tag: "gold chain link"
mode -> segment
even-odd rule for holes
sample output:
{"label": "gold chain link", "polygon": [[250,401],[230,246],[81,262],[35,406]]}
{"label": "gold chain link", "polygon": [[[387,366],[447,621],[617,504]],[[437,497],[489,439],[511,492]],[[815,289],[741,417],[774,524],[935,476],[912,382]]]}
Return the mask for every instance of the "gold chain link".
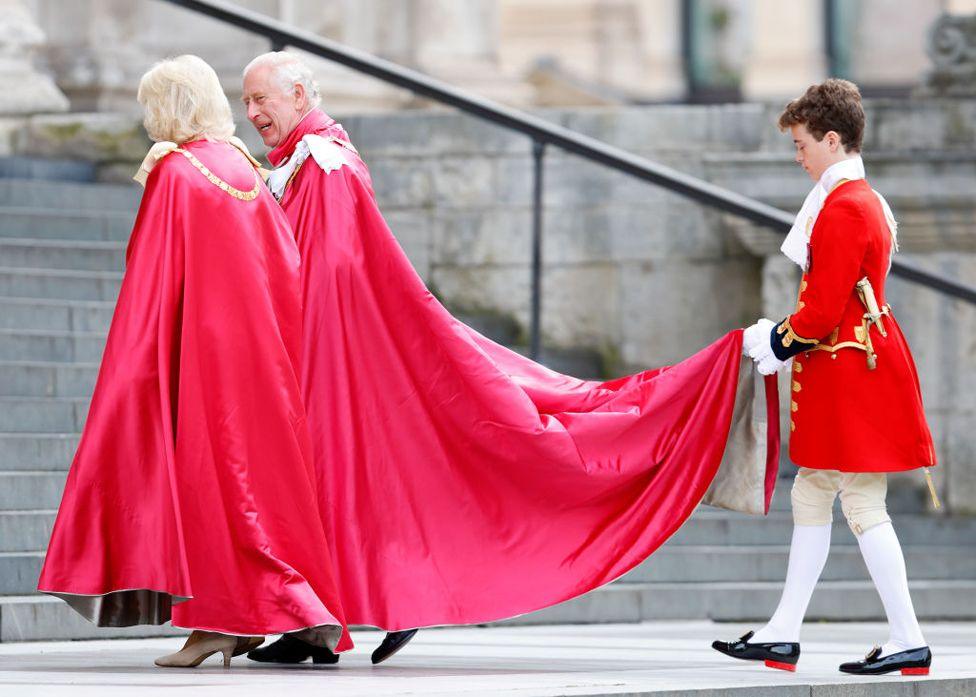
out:
{"label": "gold chain link", "polygon": [[246,201],[250,201],[256,198],[260,192],[263,183],[257,171],[254,171],[255,179],[255,187],[250,191],[242,191],[233,187],[218,177],[212,172],[197,158],[189,151],[178,147],[176,151],[182,153],[196,169],[197,169],[212,183],[235,198]]}

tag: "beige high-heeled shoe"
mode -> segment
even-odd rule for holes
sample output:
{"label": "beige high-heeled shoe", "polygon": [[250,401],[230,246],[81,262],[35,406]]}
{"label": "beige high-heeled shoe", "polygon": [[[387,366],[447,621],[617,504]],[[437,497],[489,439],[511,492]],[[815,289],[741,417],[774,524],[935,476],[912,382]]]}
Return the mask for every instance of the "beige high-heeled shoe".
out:
{"label": "beige high-heeled shoe", "polygon": [[249,646],[256,646],[263,642],[263,637],[241,637],[212,632],[194,630],[183,647],[180,651],[155,659],[154,664],[160,667],[180,667],[185,668],[198,666],[204,660],[215,653],[219,652],[223,654],[224,667],[228,669],[232,657],[247,652]]}
{"label": "beige high-heeled shoe", "polygon": [[243,636],[238,638],[237,645],[232,655],[235,657],[241,655],[245,654],[262,645],[265,641],[265,636]]}

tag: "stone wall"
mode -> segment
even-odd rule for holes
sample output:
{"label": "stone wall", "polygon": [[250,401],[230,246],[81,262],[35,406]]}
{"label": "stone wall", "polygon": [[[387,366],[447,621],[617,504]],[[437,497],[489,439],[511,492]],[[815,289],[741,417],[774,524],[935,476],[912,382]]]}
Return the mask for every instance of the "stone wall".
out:
{"label": "stone wall", "polygon": [[[544,339],[549,346],[589,347],[602,353],[612,373],[676,362],[732,329],[746,325],[763,314],[776,318],[788,312],[795,295],[796,271],[776,252],[780,237],[703,208],[676,195],[551,150],[545,164]],[[453,309],[488,311],[508,317],[524,328],[528,319],[531,210],[530,141],[455,113],[405,113],[340,117],[372,169],[376,191],[387,220],[425,280]],[[870,103],[865,156],[871,182],[889,198],[900,223],[902,258],[976,284],[976,100]],[[791,143],[773,127],[778,109],[761,103],[710,107],[671,106],[544,113],[548,119],[788,210],[796,210],[812,183],[792,162]],[[918,361],[922,389],[943,466],[935,471],[943,494],[954,511],[976,509],[976,308],[893,278],[888,295]],[[29,127],[9,129],[8,151],[100,160],[105,178],[127,176],[146,148],[131,119],[64,115],[32,118]],[[256,142],[245,124],[242,135]]]}
{"label": "stone wall", "polygon": [[[684,99],[689,90],[685,80],[680,0],[342,0],[237,0],[233,3],[499,100],[520,106],[602,104]],[[74,111],[136,110],[134,96],[139,77],[158,59],[185,52],[196,53],[213,65],[233,99],[239,96],[241,67],[269,46],[267,40],[158,0],[7,0],[29,9],[48,40],[39,57],[68,97]],[[778,0],[714,0],[699,4],[713,8],[714,22],[734,28],[701,41],[722,44],[723,66],[748,100],[792,95],[797,86],[824,79],[829,70],[824,43],[824,2],[785,3]],[[976,0],[860,0],[843,4],[849,30],[839,37],[850,53],[845,75],[870,88],[889,89],[918,84],[929,63],[925,55],[927,29],[940,12],[976,13]],[[411,95],[323,61],[313,61],[329,106],[361,110],[417,104]]]}
{"label": "stone wall", "polygon": [[[546,157],[545,172],[543,333],[547,342],[562,345],[587,345],[604,351],[618,367],[671,363],[758,313],[761,260],[720,227],[718,216],[684,199],[553,150]],[[511,316],[524,326],[528,321],[532,172],[529,140],[454,115],[438,114],[419,119],[403,114],[343,119],[370,164],[378,195],[393,227],[424,276],[450,304],[471,308],[488,308]],[[547,113],[553,120],[698,175],[704,175],[703,151],[719,152],[742,147],[741,138],[755,147],[758,134],[745,131],[739,115],[756,109],[730,109],[738,118],[725,121],[722,109],[677,108]]]}

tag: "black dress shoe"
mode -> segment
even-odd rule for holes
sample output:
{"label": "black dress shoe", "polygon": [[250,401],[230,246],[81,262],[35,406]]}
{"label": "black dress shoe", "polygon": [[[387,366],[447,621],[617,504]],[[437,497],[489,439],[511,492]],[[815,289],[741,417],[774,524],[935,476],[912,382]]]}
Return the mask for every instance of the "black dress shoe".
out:
{"label": "black dress shoe", "polygon": [[248,658],[257,662],[287,664],[296,664],[304,661],[311,657],[314,664],[336,664],[340,657],[327,648],[314,646],[284,633],[279,640],[267,646],[250,651],[247,655]]}
{"label": "black dress shoe", "polygon": [[901,675],[928,675],[933,654],[927,646],[900,652],[881,657],[881,647],[876,645],[863,660],[844,663],[838,667],[841,672],[860,675],[878,675],[901,670]]}
{"label": "black dress shoe", "polygon": [[388,633],[383,640],[378,648],[372,653],[371,660],[374,665],[382,662],[391,657],[406,645],[416,634],[420,630],[414,629],[404,631],[392,632]]}
{"label": "black dress shoe", "polygon": [[745,660],[762,660],[767,667],[790,671],[795,671],[800,654],[800,643],[777,642],[767,643],[749,643],[748,641],[755,632],[749,631],[737,641],[730,642],[714,641],[712,647],[719,652],[732,657]]}

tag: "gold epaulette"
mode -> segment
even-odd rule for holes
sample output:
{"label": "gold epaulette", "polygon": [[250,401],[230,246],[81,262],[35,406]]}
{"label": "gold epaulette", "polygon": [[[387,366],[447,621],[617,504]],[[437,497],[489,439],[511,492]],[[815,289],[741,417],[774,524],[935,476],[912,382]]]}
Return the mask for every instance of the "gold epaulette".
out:
{"label": "gold epaulette", "polygon": [[794,332],[791,326],[789,316],[776,329],[777,335],[781,336],[781,342],[784,348],[790,347],[794,341],[804,344],[816,345],[820,340],[804,338]]}

